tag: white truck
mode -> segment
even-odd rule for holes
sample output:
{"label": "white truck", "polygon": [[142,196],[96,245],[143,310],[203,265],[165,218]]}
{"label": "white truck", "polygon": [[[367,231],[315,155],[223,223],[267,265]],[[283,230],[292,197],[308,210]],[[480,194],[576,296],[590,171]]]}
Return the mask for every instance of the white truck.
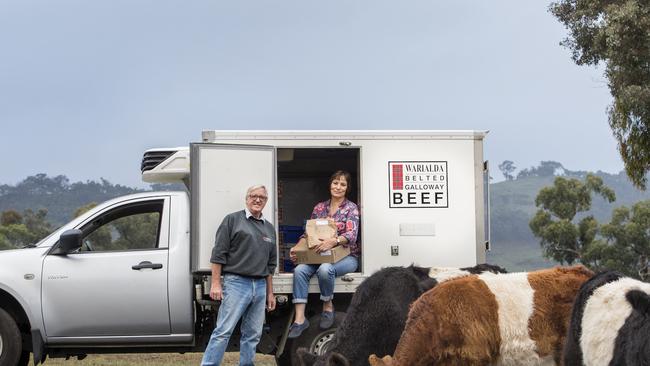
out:
{"label": "white truck", "polygon": [[[26,365],[31,352],[37,365],[48,357],[81,357],[93,353],[162,352],[202,352],[214,325],[219,303],[209,300],[210,266],[209,259],[216,229],[225,214],[242,209],[247,186],[265,184],[271,196],[263,213],[278,229],[278,266],[273,280],[278,303],[277,309],[268,314],[258,353],[274,354],[280,365],[295,365],[295,348],[303,346],[320,355],[330,346],[336,327],[325,331],[311,329],[291,343],[286,336],[293,316],[291,263],[287,254],[316,202],[328,199],[327,181],[331,173],[342,168],[352,174],[352,190],[348,197],[359,205],[361,212],[360,236],[361,254],[359,271],[337,279],[334,300],[339,324],[359,283],[382,267],[407,265],[461,267],[484,263],[489,245],[488,163],[483,161],[483,141],[487,131],[203,131],[202,140],[187,147],[147,150],[142,161],[142,177],[145,182],[175,182],[185,184],[185,192],[150,192],[120,197],[103,203],[60,228],[31,248],[0,252],[0,366]],[[318,286],[312,279],[307,316],[319,315]],[[228,350],[237,351],[239,335],[234,333]]]}

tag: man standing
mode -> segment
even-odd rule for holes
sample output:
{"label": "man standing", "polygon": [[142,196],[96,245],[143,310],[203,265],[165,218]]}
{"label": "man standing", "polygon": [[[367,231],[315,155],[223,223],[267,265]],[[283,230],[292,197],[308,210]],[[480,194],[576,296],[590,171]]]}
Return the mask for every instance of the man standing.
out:
{"label": "man standing", "polygon": [[[272,278],[276,265],[276,243],[274,226],[262,217],[262,211],[268,199],[268,193],[263,185],[249,187],[246,194],[246,209],[226,215],[217,231],[215,243],[211,256],[212,270],[212,280],[210,296],[213,300],[221,300],[216,325],[205,351],[201,366],[213,366],[220,365],[231,335],[238,321],[242,317],[240,347],[240,365],[246,366],[253,365],[257,345],[261,337],[265,315],[265,303],[269,311],[274,310],[276,304],[272,286]],[[223,287],[220,278],[223,274]]]}

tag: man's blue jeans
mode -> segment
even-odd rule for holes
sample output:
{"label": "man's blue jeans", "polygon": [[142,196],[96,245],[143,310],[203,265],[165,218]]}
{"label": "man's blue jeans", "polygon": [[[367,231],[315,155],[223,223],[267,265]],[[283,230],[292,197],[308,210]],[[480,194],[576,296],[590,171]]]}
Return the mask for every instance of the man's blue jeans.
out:
{"label": "man's blue jeans", "polygon": [[218,311],[217,323],[205,351],[201,366],[217,366],[221,364],[230,337],[238,321],[242,317],[240,348],[240,365],[245,366],[254,365],[254,359],[257,345],[261,337],[265,315],[266,295],[266,278],[256,279],[230,274],[224,274],[223,298]]}
{"label": "man's blue jeans", "polygon": [[301,264],[295,267],[294,271],[293,286],[293,303],[307,303],[308,290],[310,278],[317,273],[320,290],[320,299],[324,301],[330,301],[333,297],[335,278],[356,270],[358,266],[358,258],[349,255],[335,263],[313,264]]}

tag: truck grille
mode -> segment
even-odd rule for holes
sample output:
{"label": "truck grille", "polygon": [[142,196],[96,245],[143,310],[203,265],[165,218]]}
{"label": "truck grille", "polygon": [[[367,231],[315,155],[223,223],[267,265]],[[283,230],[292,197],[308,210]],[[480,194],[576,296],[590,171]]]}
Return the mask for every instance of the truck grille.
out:
{"label": "truck grille", "polygon": [[177,151],[155,151],[151,152],[145,152],[142,160],[141,167],[141,172],[143,172],[154,169],[158,165],[176,152]]}

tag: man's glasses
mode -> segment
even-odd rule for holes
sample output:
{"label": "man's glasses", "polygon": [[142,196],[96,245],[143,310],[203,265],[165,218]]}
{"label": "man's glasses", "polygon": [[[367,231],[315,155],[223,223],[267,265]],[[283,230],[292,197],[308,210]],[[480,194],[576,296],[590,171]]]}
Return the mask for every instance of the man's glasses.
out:
{"label": "man's glasses", "polygon": [[258,201],[257,200],[261,201],[265,201],[269,198],[267,196],[255,195],[248,195],[248,198],[254,201]]}

